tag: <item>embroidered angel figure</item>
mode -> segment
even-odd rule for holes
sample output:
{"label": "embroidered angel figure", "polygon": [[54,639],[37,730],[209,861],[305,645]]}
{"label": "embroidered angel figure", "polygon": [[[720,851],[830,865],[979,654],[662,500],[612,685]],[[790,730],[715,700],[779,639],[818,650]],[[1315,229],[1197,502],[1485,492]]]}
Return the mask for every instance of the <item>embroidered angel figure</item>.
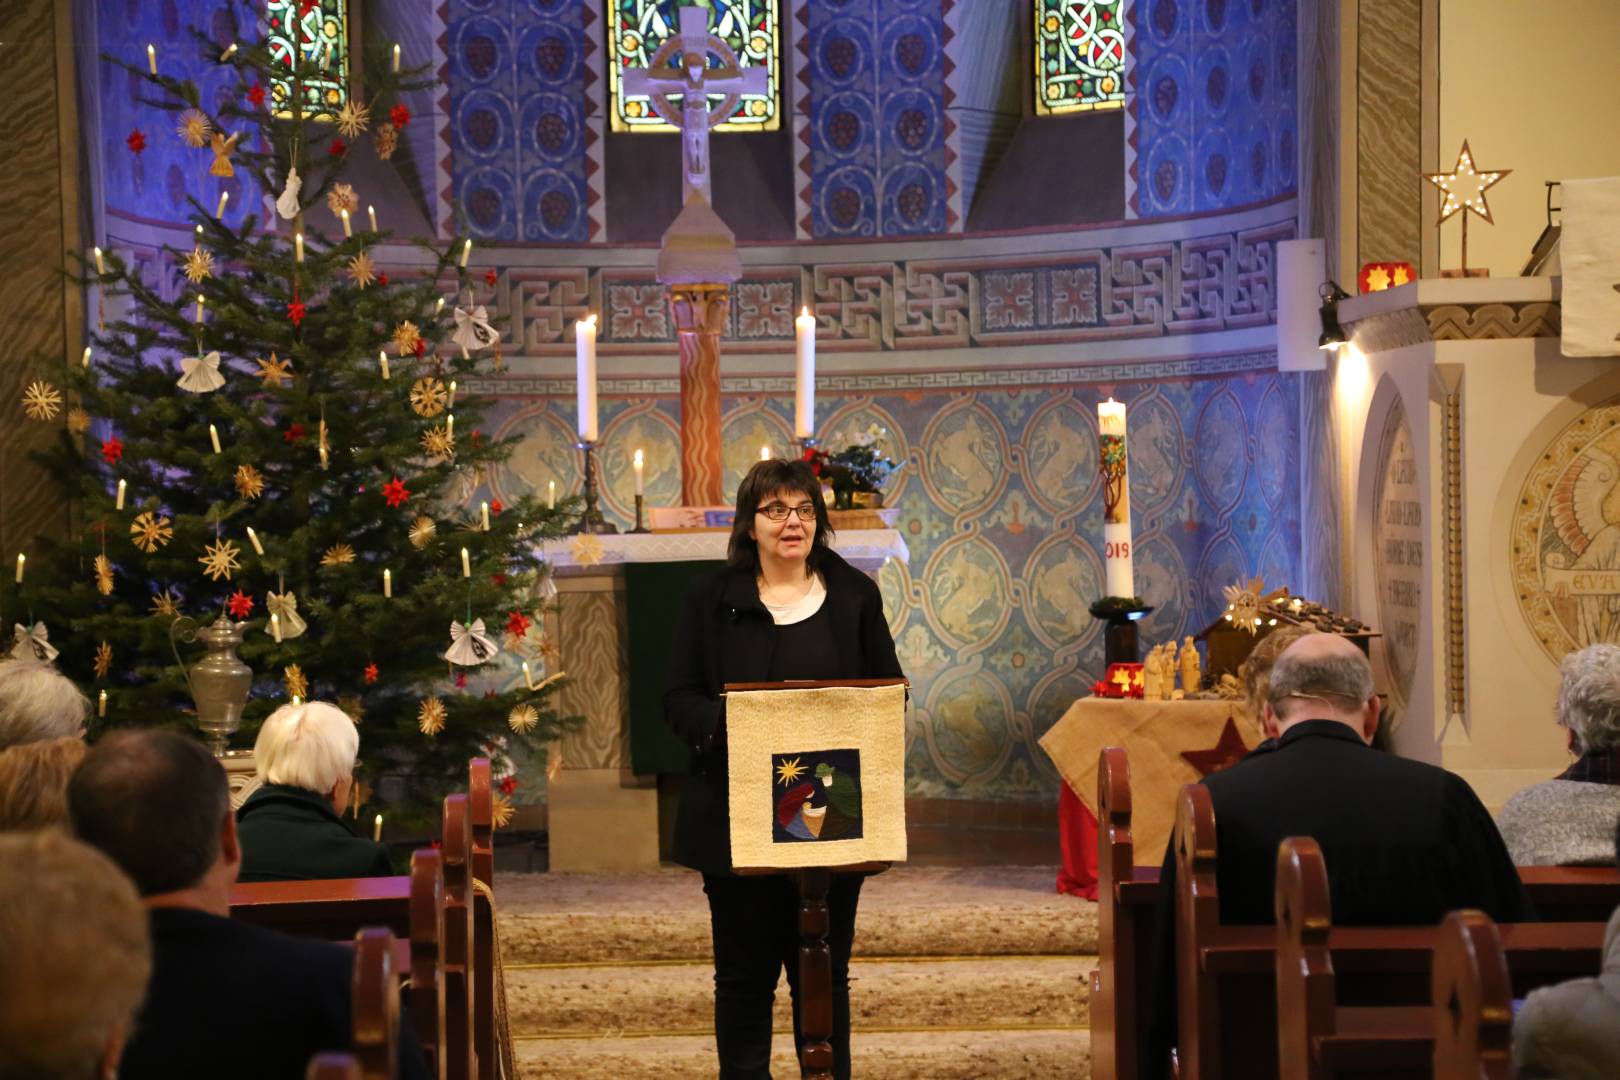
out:
{"label": "embroidered angel figure", "polygon": [[206,393],[216,390],[225,384],[225,380],[220,371],[221,358],[218,351],[212,351],[204,356],[181,358],[182,374],[176,383],[179,388],[194,393]]}
{"label": "embroidered angel figure", "polygon": [[217,131],[212,134],[211,147],[214,158],[210,171],[210,175],[222,177],[234,177],[235,171],[230,155],[234,152],[241,132],[234,133],[227,138]]}

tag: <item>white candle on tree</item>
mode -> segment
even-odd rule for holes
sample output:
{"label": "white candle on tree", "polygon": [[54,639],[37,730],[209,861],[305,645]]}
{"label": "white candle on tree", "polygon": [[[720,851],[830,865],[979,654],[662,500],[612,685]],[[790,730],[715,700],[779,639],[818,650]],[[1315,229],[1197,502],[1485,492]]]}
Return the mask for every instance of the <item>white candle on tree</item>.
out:
{"label": "white candle on tree", "polygon": [[464,578],[470,578],[471,574],[470,569],[470,557],[468,549],[463,546],[460,550],[462,569]]}
{"label": "white candle on tree", "polygon": [[801,439],[813,437],[815,430],[814,418],[815,376],[815,340],[816,320],[805,307],[795,320],[796,342],[796,368],[795,437]]}
{"label": "white candle on tree", "polygon": [[26,554],[19,553],[16,560],[15,583],[20,585],[23,581],[26,561]]}
{"label": "white candle on tree", "polygon": [[224,217],[229,199],[229,191],[221,191],[216,210],[216,218],[221,219]]}
{"label": "white candle on tree", "polygon": [[104,689],[99,691],[98,700],[98,718],[106,718],[108,699],[108,692]]}
{"label": "white candle on tree", "polygon": [[401,61],[401,46],[397,43],[392,46],[392,62],[391,69],[393,73],[399,73]]}
{"label": "white candle on tree", "polygon": [[392,585],[391,570],[386,568],[383,570],[383,589],[385,598],[392,598]]}
{"label": "white candle on tree", "polygon": [[345,208],[340,210],[340,217],[345,237],[352,237],[352,229],[350,217],[350,212]]}
{"label": "white candle on tree", "polygon": [[1106,595],[1113,597],[1131,597],[1135,595],[1133,570],[1126,437],[1126,405],[1111,398],[1098,405],[1099,459],[1104,482],[1104,550]]}
{"label": "white candle on tree", "polygon": [[98,246],[93,248],[93,255],[98,275],[105,275],[104,257],[102,249]]}
{"label": "white candle on tree", "polygon": [[555,480],[548,480],[548,493],[547,506],[548,510],[554,510],[556,506],[556,484]]}
{"label": "white candle on tree", "polygon": [[118,481],[115,509],[119,511],[123,510],[125,506],[127,483],[123,478]]}
{"label": "white candle on tree", "polygon": [[154,76],[158,75],[155,46],[149,43],[146,47],[149,65],[149,73]]}
{"label": "white candle on tree", "polygon": [[642,449],[636,449],[633,454],[634,494],[638,496],[644,496],[644,454]]}
{"label": "white candle on tree", "polygon": [[581,441],[595,443],[598,438],[596,345],[597,329],[596,316],[592,314],[575,323],[576,341],[576,366],[578,415],[577,430]]}

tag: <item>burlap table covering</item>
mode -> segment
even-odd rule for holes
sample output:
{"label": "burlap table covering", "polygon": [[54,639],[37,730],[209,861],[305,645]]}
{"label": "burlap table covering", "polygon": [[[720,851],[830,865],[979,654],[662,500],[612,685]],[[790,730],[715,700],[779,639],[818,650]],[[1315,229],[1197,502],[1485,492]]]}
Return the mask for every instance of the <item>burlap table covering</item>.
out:
{"label": "burlap table covering", "polygon": [[1095,816],[1099,751],[1108,745],[1122,746],[1128,753],[1132,796],[1132,827],[1137,863],[1159,864],[1173,829],[1176,798],[1181,786],[1201,780],[1199,772],[1181,756],[1181,752],[1215,748],[1229,718],[1235,725],[1246,747],[1252,749],[1263,737],[1239,702],[1222,700],[1147,701],[1090,697],[1077,700],[1039,742],[1068,784],[1090,812]]}

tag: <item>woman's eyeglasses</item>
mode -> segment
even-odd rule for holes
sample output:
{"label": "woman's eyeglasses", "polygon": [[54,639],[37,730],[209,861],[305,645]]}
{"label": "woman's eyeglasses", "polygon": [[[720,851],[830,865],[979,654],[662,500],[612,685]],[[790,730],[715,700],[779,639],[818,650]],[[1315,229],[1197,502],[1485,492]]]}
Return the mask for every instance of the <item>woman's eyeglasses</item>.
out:
{"label": "woman's eyeglasses", "polygon": [[813,503],[804,503],[793,507],[777,502],[758,509],[756,513],[763,514],[773,522],[785,522],[791,513],[797,513],[800,520],[807,523],[815,520],[815,507]]}

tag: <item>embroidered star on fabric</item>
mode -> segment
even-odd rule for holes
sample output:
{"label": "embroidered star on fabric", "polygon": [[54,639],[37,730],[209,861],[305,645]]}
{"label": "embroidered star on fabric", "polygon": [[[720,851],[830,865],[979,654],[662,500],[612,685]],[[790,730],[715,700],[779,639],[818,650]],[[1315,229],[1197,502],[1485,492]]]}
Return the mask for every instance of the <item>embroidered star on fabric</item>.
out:
{"label": "embroidered star on fabric", "polygon": [[1228,716],[1215,747],[1205,750],[1181,751],[1180,756],[1196,769],[1202,778],[1229,767],[1242,760],[1249,752],[1232,718]]}
{"label": "embroidered star on fabric", "polygon": [[570,547],[570,555],[577,564],[588,566],[599,564],[605,555],[605,548],[600,539],[593,534],[584,533],[577,535]]}

